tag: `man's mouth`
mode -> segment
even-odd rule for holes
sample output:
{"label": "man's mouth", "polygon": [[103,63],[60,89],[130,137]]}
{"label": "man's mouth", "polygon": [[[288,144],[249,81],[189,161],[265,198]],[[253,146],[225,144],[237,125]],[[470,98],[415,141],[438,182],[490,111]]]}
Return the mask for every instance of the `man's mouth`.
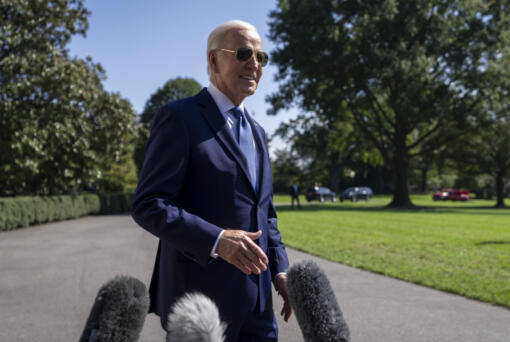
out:
{"label": "man's mouth", "polygon": [[241,79],[249,80],[251,81],[255,81],[255,78],[254,77],[246,76],[240,76]]}

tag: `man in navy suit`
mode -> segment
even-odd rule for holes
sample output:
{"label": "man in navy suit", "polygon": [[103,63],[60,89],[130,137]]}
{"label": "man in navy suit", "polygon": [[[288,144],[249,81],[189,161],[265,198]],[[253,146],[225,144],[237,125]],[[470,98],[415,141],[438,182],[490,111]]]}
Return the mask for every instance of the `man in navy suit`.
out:
{"label": "man in navy suit", "polygon": [[150,312],[158,313],[164,328],[170,306],[180,297],[188,292],[199,291],[213,299],[218,306],[222,319],[229,324],[226,333],[228,341],[277,341],[277,327],[271,299],[271,282],[284,300],[284,306],[281,313],[287,321],[292,313],[287,294],[285,273],[289,264],[277,225],[276,213],[273,204],[272,177],[264,130],[253,119],[244,107],[244,99],[255,92],[268,57],[262,49],[261,39],[254,26],[241,21],[231,21],[218,26],[209,36],[207,48],[208,70],[211,84],[195,96],[167,104],[158,111],[153,120],[144,163],[134,201],[132,215],[137,223],[160,239],[150,288],[151,304]]}

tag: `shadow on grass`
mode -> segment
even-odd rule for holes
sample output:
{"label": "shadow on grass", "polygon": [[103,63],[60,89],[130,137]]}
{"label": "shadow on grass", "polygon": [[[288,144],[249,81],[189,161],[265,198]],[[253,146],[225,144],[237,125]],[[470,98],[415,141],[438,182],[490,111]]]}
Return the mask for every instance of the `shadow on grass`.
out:
{"label": "shadow on grass", "polygon": [[304,205],[300,208],[292,208],[291,205],[281,204],[276,207],[277,212],[304,212],[327,211],[346,211],[369,212],[379,212],[402,213],[433,213],[437,214],[454,213],[458,213],[474,215],[478,215],[481,213],[470,211],[473,210],[488,210],[484,212],[484,214],[495,215],[510,215],[510,210],[502,210],[493,206],[472,206],[468,207],[460,206],[450,206],[446,207],[442,206],[417,206],[411,209],[405,209],[389,208],[385,206],[359,206],[359,207],[352,205],[344,206],[341,204],[337,205],[323,204],[310,204]]}
{"label": "shadow on grass", "polygon": [[510,241],[508,240],[489,240],[487,241],[483,241],[475,243],[475,245],[479,246],[492,245],[506,245],[506,244],[510,245]]}

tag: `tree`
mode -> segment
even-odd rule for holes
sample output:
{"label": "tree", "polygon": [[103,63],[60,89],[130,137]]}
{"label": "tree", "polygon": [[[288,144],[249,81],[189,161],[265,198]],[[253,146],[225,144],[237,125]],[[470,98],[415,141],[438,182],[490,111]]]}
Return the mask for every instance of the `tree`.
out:
{"label": "tree", "polygon": [[273,187],[275,192],[282,193],[287,193],[291,184],[295,181],[300,185],[302,185],[303,172],[299,165],[299,158],[295,154],[290,151],[281,149],[275,151],[275,158],[271,161],[273,174]]}
{"label": "tree", "polygon": [[105,77],[104,70],[90,59],[70,58],[65,47],[72,35],[86,33],[88,11],[84,8],[81,0],[71,1],[55,0],[51,1],[2,1],[0,9],[0,38],[2,42],[0,53],[0,195],[70,193],[86,186],[94,186],[102,180],[104,174],[126,153],[134,128],[134,113],[129,102],[116,95],[103,90],[102,81]]}
{"label": "tree", "polygon": [[457,172],[464,178],[468,178],[468,175],[490,175],[494,181],[494,192],[497,200],[496,207],[505,207],[504,201],[505,193],[505,178],[510,176],[510,122],[509,118],[495,118],[493,122],[485,126],[474,135],[461,140],[454,146],[452,146],[450,159],[458,170],[462,170],[464,172]]}
{"label": "tree", "polygon": [[162,87],[157,89],[150,97],[145,104],[144,110],[141,114],[140,122],[146,123],[150,123],[153,117],[159,108],[170,102],[195,95],[201,90],[201,86],[198,82],[191,78],[185,78],[177,77],[177,78],[168,80]]}
{"label": "tree", "polygon": [[469,136],[465,137],[452,147],[453,154],[450,158],[464,169],[473,174],[487,174],[492,176],[494,180],[495,190],[497,200],[496,207],[505,207],[504,199],[505,195],[505,178],[510,176],[510,44],[505,44],[497,51],[502,51],[488,67],[485,72],[491,76],[486,78],[487,88],[484,93],[481,109],[485,114],[485,121]]}
{"label": "tree", "polygon": [[506,52],[499,55],[496,63],[492,64],[489,70],[492,74],[491,81],[491,90],[485,101],[485,107],[488,115],[491,119],[490,125],[488,129],[480,132],[478,136],[482,138],[477,147],[480,149],[485,160],[485,164],[489,173],[495,176],[497,202],[496,207],[505,207],[504,199],[505,197],[505,178],[510,176],[510,45],[506,44],[502,48]]}
{"label": "tree", "polygon": [[394,192],[391,207],[414,207],[409,199],[408,180],[409,162],[411,158],[427,153],[458,138],[453,132],[468,132],[479,120],[480,102],[491,85],[487,71],[492,63],[507,52],[502,47],[509,44],[509,9],[504,3],[492,1],[431,1],[419,0],[403,1],[393,0],[363,2],[348,0],[280,0],[278,9],[270,13],[270,38],[278,45],[271,58],[279,67],[276,80],[281,82],[278,92],[268,98],[272,105],[271,114],[294,103],[309,112],[317,112],[316,108],[328,108],[327,113],[336,113],[345,103],[353,116],[356,125],[378,150],[383,160],[393,171]]}
{"label": "tree", "polygon": [[180,77],[168,80],[162,87],[157,89],[146,102],[144,109],[140,116],[140,123],[138,126],[138,136],[135,148],[134,157],[138,172],[139,173],[143,165],[145,154],[145,145],[149,135],[150,124],[154,116],[159,108],[170,102],[192,96],[198,93],[201,89],[201,85],[192,78],[183,78]]}
{"label": "tree", "polygon": [[327,116],[321,114],[311,115],[302,114],[295,118],[281,124],[274,134],[287,141],[291,150],[298,156],[304,169],[303,179],[308,184],[312,185],[316,183],[327,185],[335,192],[339,191],[341,186],[346,186],[344,178],[344,171],[346,167],[359,163],[369,163],[375,165],[379,164],[380,160],[374,148],[366,143],[357,130],[347,109],[343,108],[343,115]]}
{"label": "tree", "polygon": [[510,174],[510,107],[509,94],[510,88],[498,88],[496,85],[493,90],[498,92],[489,99],[485,101],[487,110],[493,119],[472,136],[463,140],[453,151],[458,151],[452,158],[465,169],[475,174],[489,174],[494,180],[494,185],[496,197],[496,207],[505,208],[504,197],[505,199],[505,180]]}
{"label": "tree", "polygon": [[504,191],[505,187],[504,180],[510,173],[510,121],[506,120],[498,120],[488,129],[483,131],[479,136],[480,139],[476,149],[482,153],[478,157],[478,162],[486,172],[494,176],[496,187],[496,191],[497,207],[505,207],[504,200],[505,195]]}

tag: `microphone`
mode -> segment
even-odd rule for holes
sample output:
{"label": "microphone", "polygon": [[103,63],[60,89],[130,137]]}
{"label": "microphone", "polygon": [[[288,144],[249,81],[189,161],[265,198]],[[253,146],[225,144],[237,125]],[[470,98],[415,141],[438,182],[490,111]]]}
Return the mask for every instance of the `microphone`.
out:
{"label": "microphone", "polygon": [[350,341],[350,334],[348,326],[343,317],[343,315],[329,281],[322,269],[313,261],[309,260],[304,260],[296,263],[290,267],[287,273],[287,287],[290,303],[294,311],[305,341],[308,342],[337,341],[346,342]]}
{"label": "microphone", "polygon": [[148,310],[150,301],[146,287],[142,282],[135,278],[128,276],[117,276],[105,284],[99,290],[79,342],[98,342],[102,341],[117,342],[133,342],[138,341]]}
{"label": "microphone", "polygon": [[221,322],[218,309],[215,303],[209,297],[197,292],[184,295],[172,306],[168,317],[166,342],[223,342],[225,338],[224,334],[226,327],[226,323]]}

